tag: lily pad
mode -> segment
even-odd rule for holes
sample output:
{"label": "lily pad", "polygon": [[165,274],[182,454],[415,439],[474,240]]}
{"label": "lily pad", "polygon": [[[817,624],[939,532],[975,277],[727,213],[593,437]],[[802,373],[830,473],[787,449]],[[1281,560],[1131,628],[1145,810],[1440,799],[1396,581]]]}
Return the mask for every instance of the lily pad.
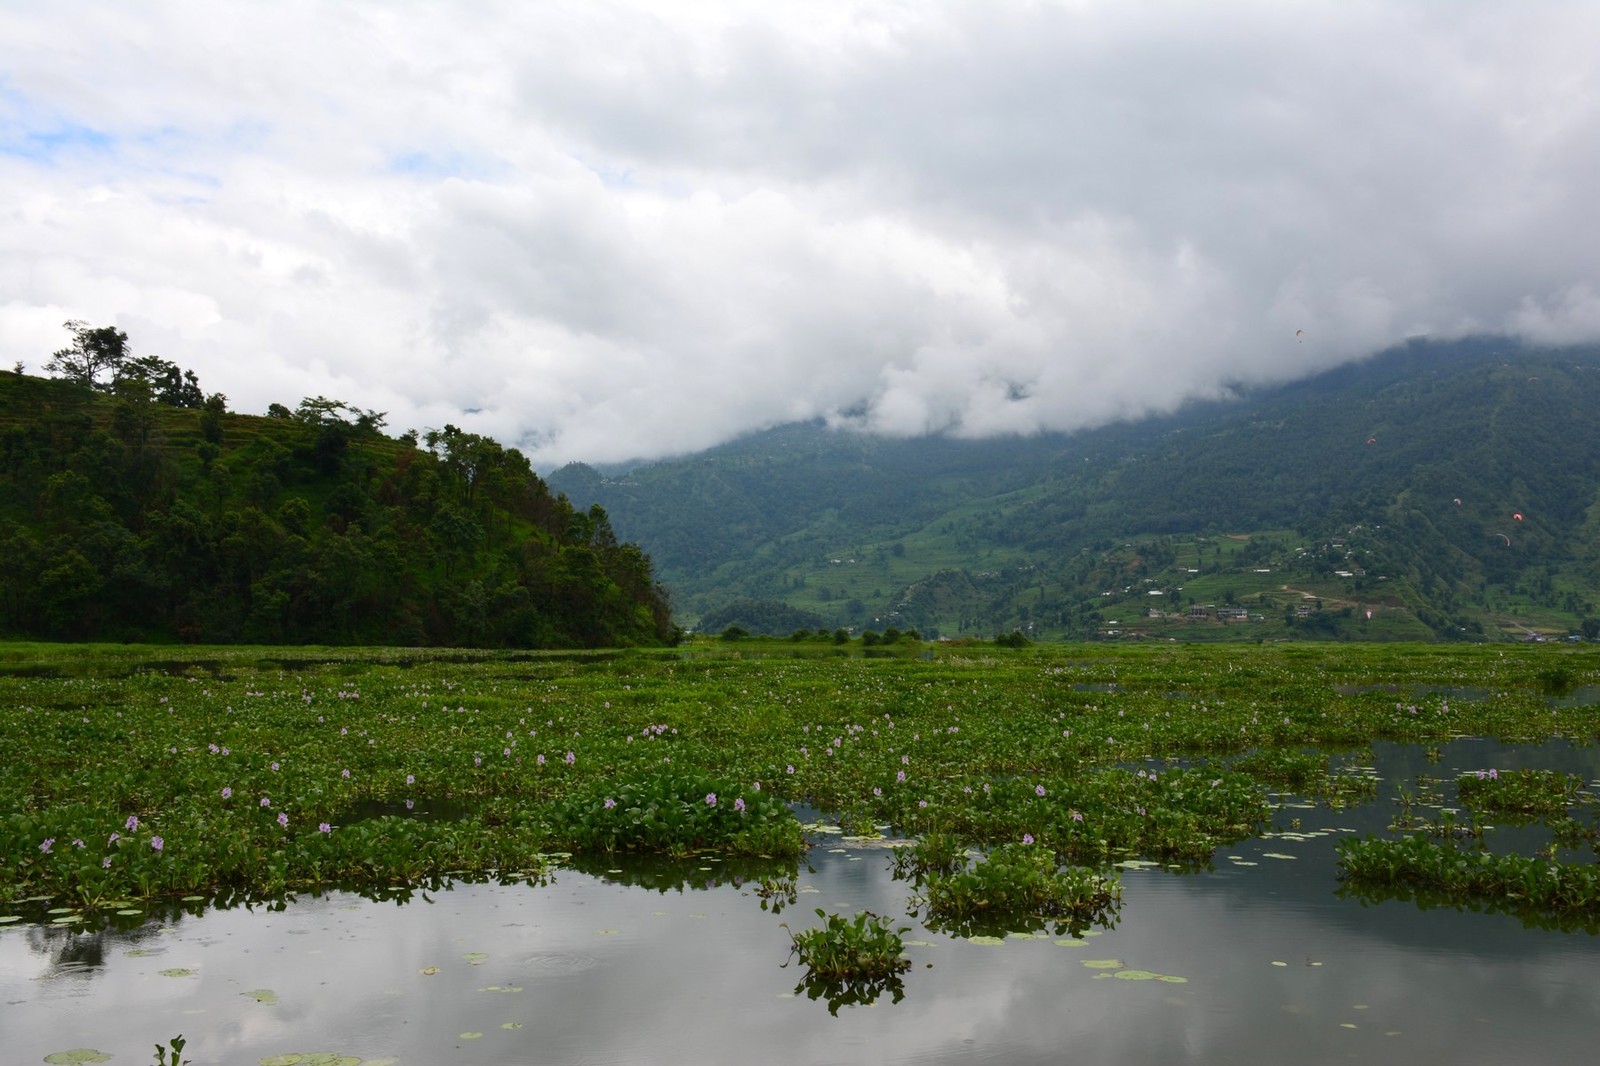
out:
{"label": "lily pad", "polygon": [[270,1005],[278,1002],[278,997],[276,993],[269,989],[254,989],[242,994],[253,999],[257,1002]]}
{"label": "lily pad", "polygon": [[488,959],[488,954],[481,952],[469,952],[464,954],[464,959],[472,965],[480,965]]}
{"label": "lily pad", "polygon": [[481,1032],[473,1031],[459,1033],[460,1038],[469,1040],[481,1038],[483,1034]]}
{"label": "lily pad", "polygon": [[419,973],[423,975],[434,975],[439,972],[439,968],[436,966],[428,966],[419,970]]}
{"label": "lily pad", "polygon": [[140,916],[144,913],[141,909],[133,908],[123,908],[115,912],[118,916],[129,917]]}
{"label": "lily pad", "polygon": [[103,1063],[111,1059],[112,1055],[94,1049],[86,1048],[78,1048],[49,1054],[44,1057],[44,1062],[57,1066],[64,1064],[68,1066],[76,1066],[76,1064]]}
{"label": "lily pad", "polygon": [[1092,960],[1081,960],[1083,965],[1088,968],[1094,969],[1115,970],[1123,969],[1126,965],[1123,961],[1116,959],[1096,959]]}
{"label": "lily pad", "polygon": [[0,925],[15,923],[21,920],[21,917],[16,915],[4,915],[0,917]]}
{"label": "lily pad", "polygon": [[1134,969],[1123,969],[1115,972],[1114,976],[1118,979],[1130,981],[1146,981],[1156,979],[1159,975],[1149,971]]}
{"label": "lily pad", "polygon": [[975,935],[967,938],[968,942],[976,945],[991,946],[1002,945],[1005,941],[1001,937],[985,935]]}
{"label": "lily pad", "polygon": [[161,976],[179,978],[195,976],[196,972],[193,968],[175,967],[164,969],[158,971]]}
{"label": "lily pad", "polygon": [[510,1022],[502,1023],[501,1028],[508,1030],[515,1030],[523,1028],[523,1022]]}

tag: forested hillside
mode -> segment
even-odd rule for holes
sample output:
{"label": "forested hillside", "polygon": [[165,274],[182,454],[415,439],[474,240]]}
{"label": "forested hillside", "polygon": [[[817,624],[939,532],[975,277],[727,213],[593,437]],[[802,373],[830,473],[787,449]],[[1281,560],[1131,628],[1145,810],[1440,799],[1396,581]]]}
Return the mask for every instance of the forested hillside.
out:
{"label": "forested hillside", "polygon": [[[0,635],[48,639],[548,647],[612,646],[671,641],[675,633],[664,590],[654,579],[650,560],[636,545],[617,541],[602,507],[577,508],[550,491],[519,452],[454,427],[395,440],[382,434],[383,414],[316,397],[264,417],[229,414],[222,396],[203,397],[194,378],[163,364],[156,375],[119,373],[108,383],[85,371],[70,381],[0,372]],[[81,330],[77,351],[103,331]]]}
{"label": "forested hillside", "polygon": [[1175,416],[1073,434],[983,441],[872,439],[811,424],[781,427],[693,457],[607,473],[576,465],[551,474],[551,483],[580,503],[601,502],[622,532],[652,552],[689,622],[738,600],[778,600],[842,625],[983,636],[1018,629],[1039,637],[1152,636],[1229,639],[1293,636],[1474,639],[1563,634],[1595,623],[1600,572],[1600,350],[1526,350],[1502,338],[1413,344],[1302,382],[1187,409]]}

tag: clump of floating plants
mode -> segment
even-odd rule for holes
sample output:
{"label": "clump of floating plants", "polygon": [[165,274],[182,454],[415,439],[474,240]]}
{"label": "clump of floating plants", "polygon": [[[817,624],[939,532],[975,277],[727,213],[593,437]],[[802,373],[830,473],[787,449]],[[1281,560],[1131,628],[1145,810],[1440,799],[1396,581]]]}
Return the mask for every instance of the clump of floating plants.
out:
{"label": "clump of floating plants", "polygon": [[1535,816],[1555,816],[1565,814],[1569,806],[1578,799],[1584,783],[1579,776],[1547,770],[1515,769],[1503,770],[1489,769],[1464,773],[1457,778],[1458,797],[1463,804],[1485,813],[1516,814]]}
{"label": "clump of floating plants", "polygon": [[759,787],[744,788],[729,779],[665,770],[656,770],[621,781],[597,782],[575,792],[556,805],[552,818],[555,838],[569,842],[573,850],[634,851],[661,852],[679,856],[707,849],[735,855],[799,855],[806,848],[803,828],[784,802]]}
{"label": "clump of floating plants", "polygon": [[901,934],[909,930],[908,926],[893,927],[889,919],[865,910],[848,919],[816,909],[823,926],[797,932],[790,930],[792,952],[807,969],[795,992],[805,991],[811,999],[825,998],[832,1013],[845,1004],[869,1004],[888,991],[898,1003],[904,994],[899,975],[910,967]]}
{"label": "clump of floating plants", "polygon": [[1108,924],[1120,904],[1120,886],[1114,876],[1079,866],[1060,866],[1052,849],[1026,838],[1024,842],[999,845],[971,866],[947,873],[929,872],[921,880],[929,927],[966,935],[977,932],[1053,925],[1058,930],[1079,930],[1090,924]]}
{"label": "clump of floating plants", "polygon": [[1515,909],[1553,914],[1600,915],[1600,865],[1589,863],[1563,863],[1546,859],[1462,849],[1414,835],[1392,840],[1373,837],[1341,840],[1337,847],[1344,878],[1357,887],[1388,889],[1407,888],[1514,905]]}

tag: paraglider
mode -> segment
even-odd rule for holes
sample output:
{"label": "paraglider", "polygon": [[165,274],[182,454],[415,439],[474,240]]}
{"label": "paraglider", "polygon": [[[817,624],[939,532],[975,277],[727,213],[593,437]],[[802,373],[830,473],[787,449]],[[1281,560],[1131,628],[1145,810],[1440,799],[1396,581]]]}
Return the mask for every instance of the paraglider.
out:
{"label": "paraglider", "polygon": [[1514,513],[1512,517],[1516,521],[1523,521],[1523,515],[1520,513]]}
{"label": "paraglider", "polygon": [[1462,505],[1462,499],[1458,497],[1453,500],[1454,504],[1458,506]]}
{"label": "paraglider", "polygon": [[1366,441],[1366,445],[1375,445],[1377,442],[1375,437],[1369,437]]}
{"label": "paraglider", "polygon": [[1305,335],[1305,331],[1302,329],[1297,329],[1296,334],[1297,342],[1302,342],[1301,339]]}
{"label": "paraglider", "polygon": [[1505,547],[1510,547],[1512,543],[1510,537],[1503,533],[1495,533],[1493,535],[1501,538],[1505,543]]}

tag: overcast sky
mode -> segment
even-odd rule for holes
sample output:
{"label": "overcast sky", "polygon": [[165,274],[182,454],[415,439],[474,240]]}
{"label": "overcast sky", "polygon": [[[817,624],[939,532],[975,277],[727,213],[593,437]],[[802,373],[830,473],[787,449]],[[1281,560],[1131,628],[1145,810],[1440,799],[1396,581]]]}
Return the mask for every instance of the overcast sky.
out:
{"label": "overcast sky", "polygon": [[128,331],[134,352],[173,359],[245,413],[319,394],[388,413],[391,431],[455,424],[524,448],[540,468],[695,451],[750,429],[819,415],[890,433],[1067,431],[1215,395],[1233,383],[1287,380],[1413,337],[1500,330],[1551,344],[1600,336],[1600,3],[1443,1],[965,2],[334,2],[330,0],[3,0],[0,14],[0,363],[39,372],[73,318]]}

